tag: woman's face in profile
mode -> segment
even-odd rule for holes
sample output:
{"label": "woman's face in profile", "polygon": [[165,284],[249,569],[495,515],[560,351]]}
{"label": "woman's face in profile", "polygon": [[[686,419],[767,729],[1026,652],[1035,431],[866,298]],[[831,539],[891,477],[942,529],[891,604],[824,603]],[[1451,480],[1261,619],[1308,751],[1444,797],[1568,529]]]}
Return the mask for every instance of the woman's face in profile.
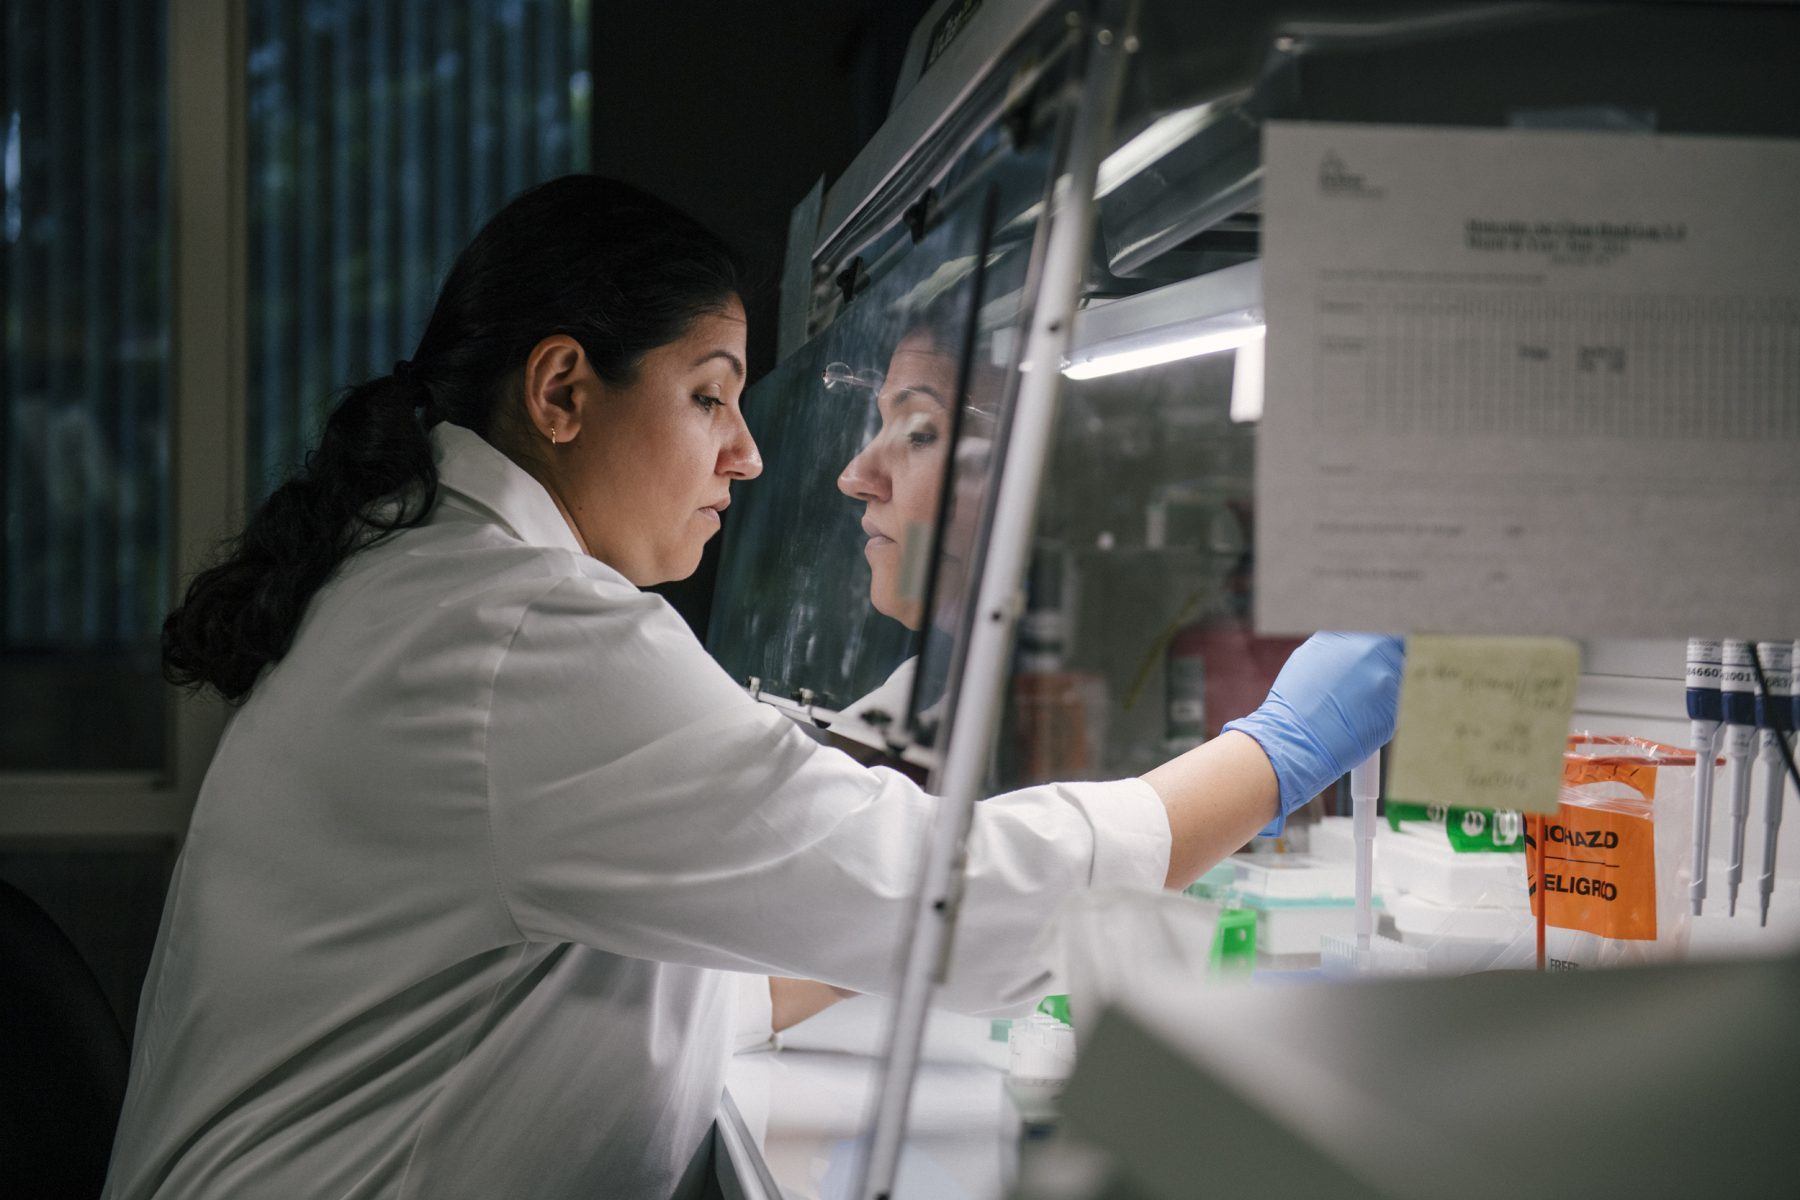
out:
{"label": "woman's face in profile", "polygon": [[[958,360],[921,332],[905,336],[893,352],[877,402],[881,429],[844,469],[838,480],[839,491],[864,503],[861,525],[867,537],[864,552],[871,569],[871,603],[877,611],[914,629],[923,627],[923,573],[929,563],[917,563],[918,579],[904,578],[909,538],[928,543],[934,531],[950,443],[951,404],[955,403]],[[968,540],[950,530],[940,566],[941,588],[963,577]]]}
{"label": "woman's face in profile", "polygon": [[734,297],[722,312],[700,314],[678,339],[645,353],[630,384],[604,387],[586,367],[583,379],[596,398],[583,414],[590,427],[558,449],[559,477],[556,489],[590,552],[641,587],[688,577],[697,568],[705,543],[718,532],[732,483],[760,475],[762,463],[741,411],[746,330],[742,306]]}

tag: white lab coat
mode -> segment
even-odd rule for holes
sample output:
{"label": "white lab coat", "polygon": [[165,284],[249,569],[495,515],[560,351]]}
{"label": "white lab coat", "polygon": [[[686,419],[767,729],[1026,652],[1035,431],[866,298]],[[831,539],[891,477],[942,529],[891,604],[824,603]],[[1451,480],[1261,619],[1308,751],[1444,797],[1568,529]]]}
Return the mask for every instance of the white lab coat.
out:
{"label": "white lab coat", "polygon": [[[661,1198],[692,1189],[684,1173],[706,1140],[735,1031],[733,971],[810,976],[866,992],[887,989],[933,801],[898,773],[861,767],[753,701],[709,658],[671,608],[580,551],[551,499],[533,479],[469,431],[441,425],[433,433],[443,489],[430,521],[349,559],[311,604],[291,649],[231,718],[205,780],[170,891],[141,1003],[130,1083],[105,1195],[111,1200],[402,1197]],[[945,1002],[973,1009],[1032,1000],[1048,983],[1026,949],[1059,896],[1088,884],[1159,887],[1170,850],[1165,810],[1144,783],[1038,786],[984,803],[974,828],[967,903]]]}

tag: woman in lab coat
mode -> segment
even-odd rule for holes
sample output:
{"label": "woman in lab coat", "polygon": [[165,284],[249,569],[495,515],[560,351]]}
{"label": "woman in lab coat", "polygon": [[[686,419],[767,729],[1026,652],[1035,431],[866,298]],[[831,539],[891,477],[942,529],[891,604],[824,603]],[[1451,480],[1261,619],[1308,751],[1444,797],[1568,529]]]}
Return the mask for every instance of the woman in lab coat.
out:
{"label": "woman in lab coat", "polygon": [[[743,694],[647,585],[691,572],[735,484],[762,470],[740,410],[746,333],[731,254],[710,234],[643,192],[596,177],[565,177],[527,192],[496,215],[455,263],[413,357],[342,397],[306,466],[265,501],[227,556],[197,577],[165,627],[165,667],[172,680],[215,689],[235,706],[197,800],[140,1004],[130,1082],[105,1195],[116,1200],[292,1197],[665,1197],[696,1193],[733,1027],[731,971],[802,976],[865,992],[886,988],[932,801],[900,774],[858,766]],[[1057,898],[1084,885],[1178,886],[1385,739],[1393,722],[1396,652],[1390,643],[1346,638],[1308,643],[1247,735],[1222,737],[1138,780],[1035,787],[980,806],[947,1002],[976,1009],[1032,1000],[1047,986],[1026,948]]]}

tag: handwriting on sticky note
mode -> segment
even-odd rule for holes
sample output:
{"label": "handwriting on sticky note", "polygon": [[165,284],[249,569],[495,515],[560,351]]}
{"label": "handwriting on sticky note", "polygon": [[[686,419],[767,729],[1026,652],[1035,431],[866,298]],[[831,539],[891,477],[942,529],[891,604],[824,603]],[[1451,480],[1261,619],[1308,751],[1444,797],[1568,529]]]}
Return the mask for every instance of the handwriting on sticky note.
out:
{"label": "handwriting on sticky note", "polygon": [[1579,649],[1573,641],[1557,638],[1462,637],[1419,635],[1408,639],[1397,730],[1386,793],[1396,800],[1540,812],[1556,812],[1579,666]]}

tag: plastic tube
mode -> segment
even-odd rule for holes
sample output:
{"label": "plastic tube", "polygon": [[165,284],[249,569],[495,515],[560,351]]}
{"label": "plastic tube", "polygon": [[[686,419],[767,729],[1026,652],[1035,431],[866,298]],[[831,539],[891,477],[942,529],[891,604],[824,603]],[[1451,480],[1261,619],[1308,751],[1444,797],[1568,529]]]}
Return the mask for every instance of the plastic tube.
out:
{"label": "plastic tube", "polygon": [[1773,889],[1786,776],[1785,762],[1780,743],[1784,738],[1791,742],[1800,695],[1794,688],[1792,644],[1788,643],[1763,642],[1756,647],[1768,691],[1758,691],[1756,710],[1760,741],[1758,755],[1762,770],[1762,793],[1765,834],[1758,884],[1760,908],[1759,923],[1766,927]]}
{"label": "plastic tube", "polygon": [[1372,863],[1380,783],[1380,750],[1352,769],[1350,777],[1355,855],[1355,931],[1357,949],[1363,953],[1369,950],[1374,930],[1372,903]]}
{"label": "plastic tube", "polygon": [[1757,689],[1749,642],[1727,638],[1723,648],[1721,683],[1725,729],[1725,754],[1729,769],[1729,854],[1727,862],[1728,915],[1733,915],[1742,878],[1746,826],[1748,818],[1756,736],[1755,694]]}
{"label": "plastic tube", "polygon": [[1691,721],[1692,739],[1696,757],[1693,812],[1693,841],[1690,887],[1690,902],[1693,915],[1701,914],[1706,893],[1715,759],[1722,714],[1720,680],[1722,665],[1722,644],[1719,640],[1693,638],[1687,642],[1686,679],[1686,707]]}

